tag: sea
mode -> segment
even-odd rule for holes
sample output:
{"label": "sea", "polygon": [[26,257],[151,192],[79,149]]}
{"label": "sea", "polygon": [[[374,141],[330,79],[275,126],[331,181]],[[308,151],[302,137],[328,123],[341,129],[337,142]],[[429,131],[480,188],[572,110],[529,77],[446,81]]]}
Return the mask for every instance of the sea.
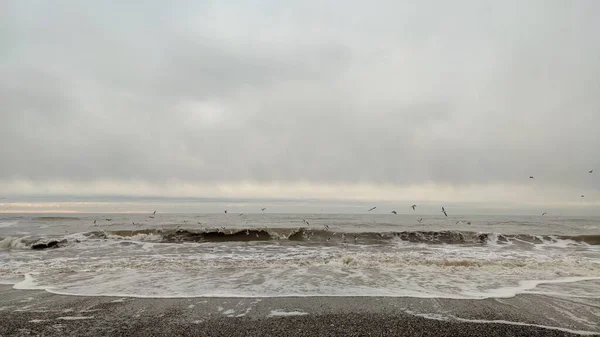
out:
{"label": "sea", "polygon": [[550,216],[433,215],[421,214],[273,214],[269,213],[171,214],[149,212],[140,214],[0,214],[0,283],[13,285],[14,289],[38,289],[65,295],[167,298],[198,297],[262,297],[367,296],[467,299],[508,298],[522,293],[574,298],[600,298],[600,217]]}

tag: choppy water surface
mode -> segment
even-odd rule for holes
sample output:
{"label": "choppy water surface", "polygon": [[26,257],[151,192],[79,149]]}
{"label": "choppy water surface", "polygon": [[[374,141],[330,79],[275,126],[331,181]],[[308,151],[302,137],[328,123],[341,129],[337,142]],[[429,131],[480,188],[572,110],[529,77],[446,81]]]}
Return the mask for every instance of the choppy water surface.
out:
{"label": "choppy water surface", "polygon": [[200,215],[158,214],[151,218],[151,214],[0,215],[0,282],[13,284],[17,289],[42,289],[59,294],[155,297],[225,296],[395,296],[461,298],[509,297],[521,293],[535,293],[555,296],[600,298],[600,218],[580,217],[515,217],[501,216],[442,217],[402,215],[212,214]]}

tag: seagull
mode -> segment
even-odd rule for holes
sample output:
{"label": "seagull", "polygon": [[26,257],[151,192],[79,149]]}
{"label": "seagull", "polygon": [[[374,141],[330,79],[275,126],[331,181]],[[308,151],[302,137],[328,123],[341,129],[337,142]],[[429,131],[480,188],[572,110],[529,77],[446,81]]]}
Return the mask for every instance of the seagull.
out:
{"label": "seagull", "polygon": [[376,207],[372,207],[372,208],[368,210],[369,212],[375,209],[376,209]]}
{"label": "seagull", "polygon": [[245,231],[246,235],[249,235],[249,230],[248,229]]}
{"label": "seagull", "polygon": [[325,230],[328,231],[329,230],[329,226],[328,225],[324,225]]}
{"label": "seagull", "polygon": [[201,225],[202,223],[201,222],[197,222],[197,224]]}
{"label": "seagull", "polygon": [[303,223],[308,224],[306,225],[310,225],[308,221],[304,219],[303,218]]}
{"label": "seagull", "polygon": [[591,173],[589,174],[593,173],[593,169],[587,172]]}
{"label": "seagull", "polygon": [[541,215],[543,216],[547,214],[547,212],[543,212]]}
{"label": "seagull", "polygon": [[268,208],[261,208],[261,211],[264,211]]}
{"label": "seagull", "polygon": [[94,220],[93,224],[96,225],[96,220]]}
{"label": "seagull", "polygon": [[418,205],[413,204],[412,206],[411,204],[411,208],[413,209],[413,212],[417,206]]}
{"label": "seagull", "polygon": [[442,211],[447,218],[447,214],[444,208],[445,207],[442,207]]}
{"label": "seagull", "polygon": [[534,177],[533,176],[529,176],[529,179],[534,179]]}
{"label": "seagull", "polygon": [[226,210],[223,212],[226,214],[229,212]]}
{"label": "seagull", "polygon": [[423,219],[421,218],[417,220],[420,224],[421,223]]}
{"label": "seagull", "polygon": [[396,211],[392,211],[391,213],[396,215],[398,213]]}
{"label": "seagull", "polygon": [[581,198],[584,198],[584,195],[581,195]]}
{"label": "seagull", "polygon": [[156,209],[153,213],[154,216],[156,213]]}

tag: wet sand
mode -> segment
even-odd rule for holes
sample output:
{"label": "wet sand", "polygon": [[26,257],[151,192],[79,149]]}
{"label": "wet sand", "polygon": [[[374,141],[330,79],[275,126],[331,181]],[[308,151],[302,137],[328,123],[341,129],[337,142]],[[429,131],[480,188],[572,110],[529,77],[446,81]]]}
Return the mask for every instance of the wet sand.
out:
{"label": "wet sand", "polygon": [[69,296],[56,295],[43,291],[14,291],[10,285],[0,285],[0,336],[257,336],[515,336],[574,336],[596,332],[600,335],[600,299],[584,300],[561,299],[532,295],[523,295],[508,299],[467,300],[366,297],[253,298],[197,298],[161,299]]}

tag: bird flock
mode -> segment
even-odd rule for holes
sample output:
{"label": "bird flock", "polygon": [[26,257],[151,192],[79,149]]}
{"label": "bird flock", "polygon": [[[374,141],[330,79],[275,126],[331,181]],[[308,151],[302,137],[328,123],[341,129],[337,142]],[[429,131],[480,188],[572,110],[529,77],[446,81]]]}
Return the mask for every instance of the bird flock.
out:
{"label": "bird flock", "polygon": [[[448,214],[444,206],[441,206],[441,213],[443,213],[445,217],[448,217]],[[471,221],[459,220],[455,224],[464,223],[471,226]],[[155,210],[147,217],[150,219],[154,219],[156,215],[157,211]],[[302,223],[310,227],[310,223],[306,219],[302,219]],[[414,212],[418,206],[415,204],[413,204],[409,206]],[[378,208],[375,206],[368,209],[367,208],[367,212],[371,212]],[[391,214],[397,215],[399,213],[395,210],[391,210]],[[416,220],[419,224],[423,222],[423,217]],[[329,232],[329,226],[324,224],[324,229]],[[93,226],[98,226],[97,220],[93,220]],[[267,210],[266,206],[259,209],[263,212]],[[530,175],[528,179],[535,180],[535,176]],[[140,226],[144,224],[138,223],[132,222],[133,225],[137,225]],[[594,170],[592,169],[588,171],[588,174],[593,174]],[[113,220],[110,218],[106,218],[105,221],[110,222]],[[545,216],[549,213],[543,212],[540,216]],[[228,214],[228,210],[226,208],[223,213]],[[581,194],[580,197],[585,198],[585,194]],[[246,235],[249,235],[249,231],[246,229]],[[345,241],[345,234],[342,234],[342,237]],[[243,216],[243,213],[239,213],[239,216]],[[184,224],[188,224],[186,220],[184,220]],[[198,222],[199,226],[203,223]],[[356,235],[353,239],[357,240]],[[333,233],[334,236],[337,233]],[[179,229],[179,226],[176,228]],[[329,238],[326,240],[329,241]],[[224,230],[224,226],[222,229]]]}

